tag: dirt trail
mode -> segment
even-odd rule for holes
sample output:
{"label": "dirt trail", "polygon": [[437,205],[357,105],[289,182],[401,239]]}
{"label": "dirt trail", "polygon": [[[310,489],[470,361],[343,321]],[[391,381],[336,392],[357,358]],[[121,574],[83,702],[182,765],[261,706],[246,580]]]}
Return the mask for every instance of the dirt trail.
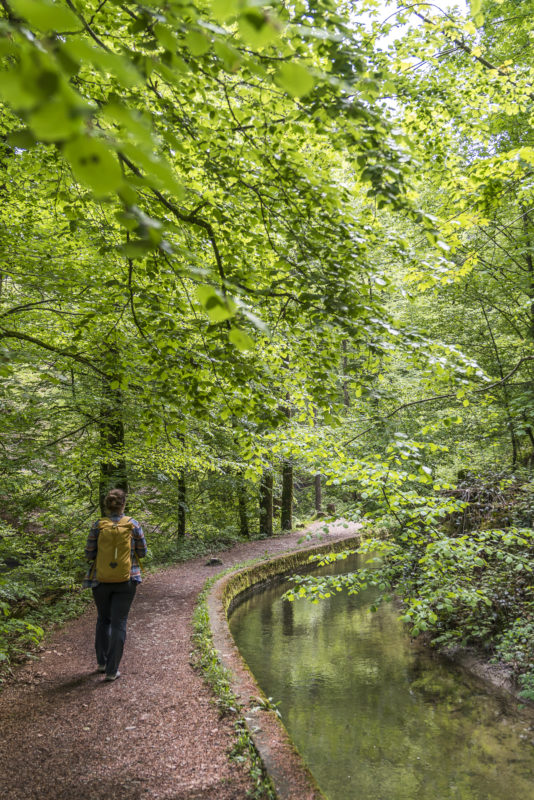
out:
{"label": "dirt trail", "polygon": [[[298,544],[302,531],[271,539],[244,543],[218,555],[225,566],[205,567],[205,557],[164,570],[147,578],[139,589],[129,617],[128,638],[121,666],[122,677],[114,683],[104,683],[96,672],[93,645],[95,614],[93,608],[50,638],[40,659],[19,669],[15,681],[0,694],[0,798],[10,800],[176,800],[244,800],[251,785],[241,765],[229,761],[227,754],[233,743],[232,720],[220,720],[209,690],[190,665],[192,617],[197,597],[208,577],[224,568],[264,554],[272,555],[313,545],[315,541]],[[357,526],[337,523],[324,539],[337,539],[353,535]]]}

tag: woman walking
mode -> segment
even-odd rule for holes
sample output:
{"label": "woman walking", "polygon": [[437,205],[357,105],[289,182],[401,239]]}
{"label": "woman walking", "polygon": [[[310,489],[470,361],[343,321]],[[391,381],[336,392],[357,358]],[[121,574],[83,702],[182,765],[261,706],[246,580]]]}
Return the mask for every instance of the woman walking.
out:
{"label": "woman walking", "polygon": [[87,559],[92,562],[84,581],[84,587],[91,588],[98,613],[95,640],[97,671],[105,674],[105,681],[114,681],[120,676],[119,667],[125,641],[128,614],[136,592],[137,584],[141,582],[140,558],[146,555],[147,547],[142,528],[137,521],[123,514],[126,501],[126,493],[118,488],[109,492],[104,501],[106,517],[93,523],[87,541],[85,552]]}

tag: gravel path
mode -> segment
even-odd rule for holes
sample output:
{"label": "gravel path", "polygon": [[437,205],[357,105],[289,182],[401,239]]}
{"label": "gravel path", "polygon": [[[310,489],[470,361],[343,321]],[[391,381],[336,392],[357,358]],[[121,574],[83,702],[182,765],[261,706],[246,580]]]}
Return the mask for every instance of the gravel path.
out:
{"label": "gravel path", "polygon": [[[251,785],[241,765],[230,761],[227,754],[233,743],[232,720],[220,720],[209,690],[190,665],[192,617],[197,598],[208,577],[227,567],[258,556],[276,554],[313,545],[314,541],[298,544],[302,531],[266,540],[243,543],[218,555],[225,566],[205,567],[206,557],[169,568],[147,577],[139,589],[129,617],[128,638],[121,666],[122,677],[116,683],[105,683],[94,670],[93,634],[96,616],[93,608],[55,634],[47,643],[39,660],[23,666],[0,696],[0,799],[12,800],[170,800],[244,800]],[[328,540],[353,535],[357,526],[331,525]]]}

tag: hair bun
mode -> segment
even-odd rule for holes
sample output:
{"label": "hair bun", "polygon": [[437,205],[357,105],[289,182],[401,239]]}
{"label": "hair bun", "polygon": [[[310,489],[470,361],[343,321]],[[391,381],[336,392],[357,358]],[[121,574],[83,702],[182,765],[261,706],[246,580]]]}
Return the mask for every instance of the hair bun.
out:
{"label": "hair bun", "polygon": [[104,501],[104,505],[107,511],[112,512],[116,511],[120,511],[124,508],[126,500],[126,493],[121,489],[111,489],[108,493]]}

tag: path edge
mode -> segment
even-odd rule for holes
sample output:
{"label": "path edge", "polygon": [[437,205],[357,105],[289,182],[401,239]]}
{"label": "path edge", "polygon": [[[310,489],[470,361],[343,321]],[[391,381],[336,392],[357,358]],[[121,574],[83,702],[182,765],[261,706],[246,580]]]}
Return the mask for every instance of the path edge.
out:
{"label": "path edge", "polygon": [[282,555],[226,573],[216,581],[206,597],[206,604],[213,644],[218,653],[222,666],[227,670],[231,689],[238,699],[247,729],[266,771],[272,782],[279,800],[326,800],[312,774],[291,739],[279,716],[272,710],[268,710],[268,702],[238,649],[231,634],[228,623],[229,613],[234,602],[245,591],[265,585],[275,579],[294,573],[298,568],[308,564],[310,555],[341,551],[358,547],[361,541],[361,534],[343,537],[297,551],[292,550]]}

